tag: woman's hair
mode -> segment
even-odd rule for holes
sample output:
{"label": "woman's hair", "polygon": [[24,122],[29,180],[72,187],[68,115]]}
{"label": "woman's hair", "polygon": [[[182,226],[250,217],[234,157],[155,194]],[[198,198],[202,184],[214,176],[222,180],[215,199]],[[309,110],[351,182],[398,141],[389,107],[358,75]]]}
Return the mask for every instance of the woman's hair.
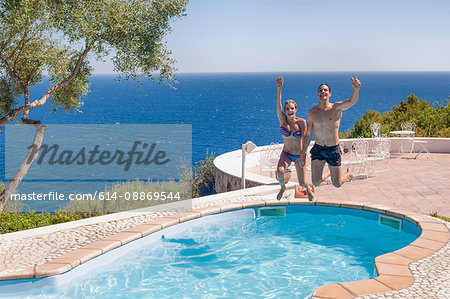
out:
{"label": "woman's hair", "polygon": [[329,91],[330,92],[331,92],[331,88],[327,83],[323,83],[319,85],[318,90],[320,90],[320,88],[322,85],[326,85],[328,87]]}
{"label": "woman's hair", "polygon": [[296,109],[297,109],[297,105],[295,101],[293,100],[286,100],[284,104],[284,110],[286,110],[286,105],[290,104],[294,104],[295,108]]}

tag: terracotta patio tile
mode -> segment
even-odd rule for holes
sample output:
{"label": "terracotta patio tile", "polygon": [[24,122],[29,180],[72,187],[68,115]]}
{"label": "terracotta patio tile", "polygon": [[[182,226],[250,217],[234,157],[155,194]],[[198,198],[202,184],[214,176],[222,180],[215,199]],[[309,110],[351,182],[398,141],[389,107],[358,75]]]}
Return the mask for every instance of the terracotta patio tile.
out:
{"label": "terracotta patio tile", "polygon": [[264,206],[266,205],[265,201],[259,200],[254,200],[256,201],[251,201],[241,202],[243,208],[259,207]]}
{"label": "terracotta patio tile", "polygon": [[235,210],[242,209],[242,204],[238,203],[231,203],[229,204],[225,204],[220,206],[220,211],[223,212]]}
{"label": "terracotta patio tile", "polygon": [[40,265],[36,266],[35,272],[35,276],[36,278],[52,276],[56,275],[61,274],[70,270],[73,267],[69,264],[42,264],[44,265]]}
{"label": "terracotta patio tile", "polygon": [[30,267],[16,268],[0,268],[0,281],[4,280],[19,279],[26,279],[33,278],[34,276],[34,268],[35,267],[31,266]]}
{"label": "terracotta patio tile", "polygon": [[379,276],[374,279],[382,283],[390,288],[394,290],[400,290],[406,288],[407,288],[412,285],[414,281],[413,277],[405,276],[384,275]]}
{"label": "terracotta patio tile", "polygon": [[77,266],[80,265],[81,262],[80,261],[78,258],[57,258],[52,260],[51,260],[46,263],[47,264],[67,264],[71,265],[72,269],[73,268]]}
{"label": "terracotta patio tile", "polygon": [[353,298],[355,294],[351,293],[339,284],[331,284],[329,285],[321,286],[314,291],[313,296],[315,296],[321,298],[337,298],[342,299]]}
{"label": "terracotta patio tile", "polygon": [[421,236],[420,234],[420,238],[428,239],[432,240],[446,243],[449,239],[449,233],[443,232],[434,231],[428,230],[423,230]]}
{"label": "terracotta patio tile", "polygon": [[266,206],[284,205],[288,205],[289,203],[289,201],[287,200],[279,200],[279,201],[275,199],[271,200],[264,200],[266,204]]}
{"label": "terracotta patio tile", "polygon": [[371,206],[373,205],[368,204],[363,206],[363,210],[374,212],[381,214],[385,214],[385,210],[384,210],[377,208]]}
{"label": "terracotta patio tile", "polygon": [[162,226],[159,224],[142,224],[133,228],[125,230],[125,231],[122,232],[128,232],[141,233],[143,237],[144,236],[148,235],[154,232],[158,231],[162,229]]}
{"label": "terracotta patio tile", "polygon": [[390,209],[385,212],[386,215],[401,219],[404,219],[404,214],[401,213],[396,211],[397,210]]}
{"label": "terracotta patio tile", "polygon": [[327,202],[335,204],[340,206],[341,204],[346,202],[349,199],[347,198],[331,197],[329,201],[327,199]]}
{"label": "terracotta patio tile", "polygon": [[409,269],[406,265],[402,265],[383,263],[379,262],[375,264],[375,266],[379,275],[387,275],[406,276],[412,276],[412,275]]}
{"label": "terracotta patio tile", "polygon": [[422,238],[418,238],[418,239],[411,243],[410,245],[411,245],[428,249],[432,250],[437,251],[443,247],[446,243]]}
{"label": "terracotta patio tile", "polygon": [[81,248],[84,249],[98,249],[102,251],[102,253],[104,253],[108,251],[118,247],[121,246],[121,242],[119,241],[113,241],[101,240],[97,240]]}
{"label": "terracotta patio tile", "polygon": [[174,218],[164,217],[162,218],[160,218],[147,223],[147,224],[156,225],[161,225],[162,228],[165,228],[176,224],[179,223],[179,219],[178,218]]}
{"label": "terracotta patio tile", "polygon": [[383,255],[382,255],[375,258],[375,263],[386,263],[390,264],[407,265],[412,262],[415,260],[413,260],[401,255],[393,253],[388,253]]}
{"label": "terracotta patio tile", "polygon": [[420,224],[420,226],[423,230],[424,229],[435,231],[445,232],[449,232],[447,226],[442,223],[434,223],[424,222]]}
{"label": "terracotta patio tile", "polygon": [[419,260],[424,258],[434,253],[435,251],[411,245],[410,245],[393,252],[395,253],[406,257],[413,260]]}
{"label": "terracotta patio tile", "polygon": [[[311,202],[306,199],[290,199],[288,202],[289,205],[314,205],[317,203],[313,202],[315,201]],[[268,205],[267,202],[266,205]]]}
{"label": "terracotta patio tile", "polygon": [[122,245],[137,239],[142,237],[142,235],[141,233],[133,232],[122,232],[115,234],[104,239],[101,240],[112,241],[120,241]]}
{"label": "terracotta patio tile", "polygon": [[349,290],[353,293],[357,295],[373,294],[383,292],[391,291],[392,289],[388,287],[380,282],[374,279],[370,279],[368,280],[364,280],[348,282],[340,283],[343,287]]}
{"label": "terracotta patio tile", "polygon": [[220,213],[220,207],[216,206],[213,206],[209,207],[201,208],[193,210],[193,212],[198,212],[203,216],[219,213]]}
{"label": "terracotta patio tile", "polygon": [[75,250],[67,253],[61,256],[60,258],[67,259],[77,259],[82,263],[86,262],[86,261],[102,254],[102,251],[99,249],[77,249]]}
{"label": "terracotta patio tile", "polygon": [[168,216],[165,216],[168,218],[179,219],[179,222],[182,222],[190,220],[201,217],[201,214],[198,212],[190,211],[186,211],[188,212],[183,212]]}
{"label": "terracotta patio tile", "polygon": [[370,207],[378,209],[385,211],[393,208],[392,207],[391,205],[375,203],[376,204],[370,204]]}
{"label": "terracotta patio tile", "polygon": [[345,203],[342,203],[341,206],[343,208],[359,209],[363,209],[361,208],[366,204],[362,203],[352,203],[354,202],[350,203],[349,202]]}
{"label": "terracotta patio tile", "polygon": [[410,217],[417,221],[422,222],[429,222],[440,223],[439,221],[434,218],[430,216],[425,215],[416,213],[415,215],[411,215]]}
{"label": "terracotta patio tile", "polygon": [[341,203],[337,202],[327,202],[319,201],[314,203],[318,206],[338,207],[342,206],[341,205]]}

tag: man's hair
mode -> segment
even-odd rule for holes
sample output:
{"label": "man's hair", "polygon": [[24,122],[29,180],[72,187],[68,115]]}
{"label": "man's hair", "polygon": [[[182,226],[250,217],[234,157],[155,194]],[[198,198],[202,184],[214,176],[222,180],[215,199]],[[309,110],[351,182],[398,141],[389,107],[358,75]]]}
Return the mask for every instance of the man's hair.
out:
{"label": "man's hair", "polygon": [[321,86],[324,85],[326,85],[328,87],[329,91],[330,92],[331,92],[331,88],[327,83],[323,83],[319,85],[318,90],[319,91]]}
{"label": "man's hair", "polygon": [[295,108],[296,109],[297,109],[297,105],[295,101],[293,100],[286,100],[284,104],[284,110],[286,110],[286,106],[289,104],[294,104]]}

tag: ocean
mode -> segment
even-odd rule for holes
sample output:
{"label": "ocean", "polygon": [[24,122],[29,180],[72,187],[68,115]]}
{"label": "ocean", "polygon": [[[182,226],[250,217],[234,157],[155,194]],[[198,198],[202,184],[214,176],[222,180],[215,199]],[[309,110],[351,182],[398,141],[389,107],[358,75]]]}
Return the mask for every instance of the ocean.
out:
{"label": "ocean", "polygon": [[[412,94],[429,102],[438,102],[444,104],[450,95],[450,72],[330,72],[325,73],[185,73],[177,75],[178,83],[174,85],[174,89],[162,84],[145,80],[140,87],[134,81],[118,82],[115,75],[95,75],[90,78],[91,89],[79,111],[68,112],[60,111],[53,112],[52,106],[44,106],[30,112],[30,119],[37,119],[46,124],[188,124],[192,126],[192,163],[204,159],[207,152],[218,155],[241,148],[241,144],[251,141],[259,146],[282,141],[276,114],[275,98],[276,94],[276,77],[282,75],[284,79],[283,100],[292,99],[296,101],[298,106],[297,116],[306,119],[307,111],[317,104],[317,87],[324,82],[331,86],[331,102],[346,100],[352,95],[351,77],[356,75],[362,83],[358,103],[342,114],[340,132],[351,128],[357,119],[369,109],[385,112]],[[37,99],[46,91],[46,83],[32,89],[32,99]],[[4,169],[4,140],[0,144],[0,169]]]}

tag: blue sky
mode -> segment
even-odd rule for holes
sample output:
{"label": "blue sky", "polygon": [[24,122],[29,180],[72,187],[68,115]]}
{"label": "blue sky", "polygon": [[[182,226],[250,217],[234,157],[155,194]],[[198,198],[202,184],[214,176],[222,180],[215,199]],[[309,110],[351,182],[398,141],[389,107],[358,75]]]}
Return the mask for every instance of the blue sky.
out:
{"label": "blue sky", "polygon": [[[173,32],[166,38],[168,47],[177,61],[176,66],[180,72],[263,72],[312,71],[450,71],[450,0],[190,0],[187,9],[187,16],[172,23]],[[112,73],[112,66],[107,62],[94,64],[96,73]]]}

